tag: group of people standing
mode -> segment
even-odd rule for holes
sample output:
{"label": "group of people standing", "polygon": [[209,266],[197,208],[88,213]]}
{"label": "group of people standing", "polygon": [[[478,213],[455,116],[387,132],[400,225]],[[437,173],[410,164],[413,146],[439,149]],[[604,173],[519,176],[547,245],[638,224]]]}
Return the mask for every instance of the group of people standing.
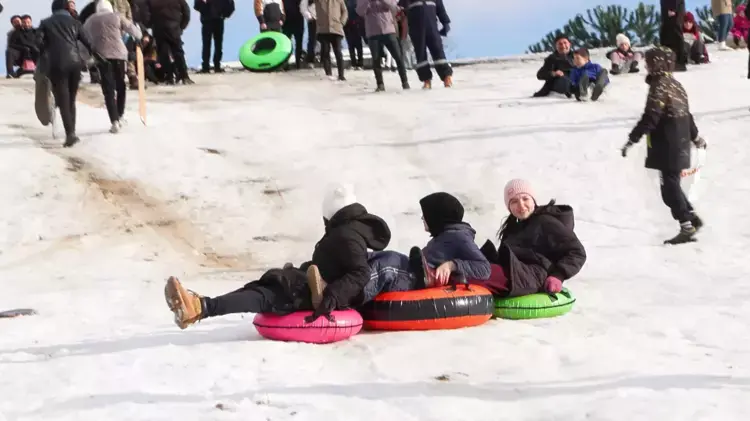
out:
{"label": "group of people standing", "polygon": [[[446,58],[441,36],[446,36],[450,28],[450,21],[442,0],[255,0],[254,7],[261,31],[279,31],[294,39],[295,57],[297,68],[302,66],[304,25],[308,26],[308,42],[305,60],[309,63],[315,62],[315,42],[320,42],[320,58],[326,75],[332,76],[331,52],[335,56],[339,80],[345,80],[344,63],[342,51],[342,42],[346,37],[353,69],[363,67],[362,50],[362,40],[364,36],[372,54],[373,68],[377,84],[377,91],[384,91],[381,60],[386,49],[396,64],[404,90],[409,88],[404,58],[407,33],[416,56],[416,71],[424,88],[430,88],[433,76],[428,58],[428,50],[439,77],[447,88],[452,86],[452,70]],[[438,20],[442,27],[438,29]]]}

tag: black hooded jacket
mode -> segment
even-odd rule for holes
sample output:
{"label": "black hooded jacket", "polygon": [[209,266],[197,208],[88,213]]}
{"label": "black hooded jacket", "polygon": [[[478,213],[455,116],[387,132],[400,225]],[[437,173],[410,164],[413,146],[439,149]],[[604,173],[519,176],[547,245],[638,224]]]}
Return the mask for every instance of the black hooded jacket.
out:
{"label": "black hooded jacket", "polygon": [[554,78],[553,72],[560,70],[564,75],[567,78],[574,67],[573,60],[573,52],[571,51],[566,54],[561,54],[555,51],[546,57],[541,68],[537,71],[537,79],[540,80],[546,81]]}
{"label": "black hooded jacket", "polygon": [[[385,221],[379,217],[368,213],[365,207],[357,202],[339,210],[326,225],[325,234],[316,245],[313,254],[311,263],[317,265],[322,278],[328,283],[323,296],[330,296],[334,298],[339,309],[358,304],[354,302],[370,279],[370,268],[368,262],[368,248],[377,251],[385,249],[391,240],[391,232]],[[304,264],[301,269],[305,270],[308,264]]]}
{"label": "black hooded jacket", "polygon": [[206,1],[202,0],[194,0],[194,4],[193,8],[200,13],[200,20],[203,22],[226,19],[231,17],[235,10],[235,0],[210,0]]}
{"label": "black hooded jacket", "polygon": [[40,47],[43,63],[42,67],[47,75],[75,71],[84,67],[83,52],[91,53],[91,43],[82,29],[82,24],[65,10],[67,0],[54,0],[51,7],[53,14],[49,18],[42,20],[37,30],[37,43]]}
{"label": "black hooded jacket", "polygon": [[574,218],[573,209],[566,205],[556,205],[552,201],[550,204],[538,207],[530,217],[523,221],[510,223],[502,233],[500,245],[496,251],[491,242],[487,241],[481,250],[490,261],[501,266],[508,279],[509,297],[526,295],[543,291],[545,281],[549,275],[564,281],[573,277],[581,270],[586,260],[585,249],[574,232]]}
{"label": "black hooded jacket", "polygon": [[146,10],[140,10],[142,17],[147,19],[147,25],[155,30],[167,31],[169,33],[181,34],[187,27],[190,21],[191,11],[189,6],[185,0],[146,0],[144,5]]}

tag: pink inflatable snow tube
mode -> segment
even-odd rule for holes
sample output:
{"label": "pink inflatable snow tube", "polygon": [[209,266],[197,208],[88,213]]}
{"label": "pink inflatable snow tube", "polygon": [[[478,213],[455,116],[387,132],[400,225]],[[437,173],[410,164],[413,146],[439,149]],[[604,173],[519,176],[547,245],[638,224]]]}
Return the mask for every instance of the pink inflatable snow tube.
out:
{"label": "pink inflatable snow tube", "polygon": [[354,310],[332,311],[333,322],[322,316],[312,323],[306,323],[304,318],[312,314],[312,311],[299,311],[288,315],[282,316],[269,313],[256,315],[253,322],[260,335],[271,340],[302,342],[320,344],[331,343],[347,339],[361,331],[363,320],[360,314]]}

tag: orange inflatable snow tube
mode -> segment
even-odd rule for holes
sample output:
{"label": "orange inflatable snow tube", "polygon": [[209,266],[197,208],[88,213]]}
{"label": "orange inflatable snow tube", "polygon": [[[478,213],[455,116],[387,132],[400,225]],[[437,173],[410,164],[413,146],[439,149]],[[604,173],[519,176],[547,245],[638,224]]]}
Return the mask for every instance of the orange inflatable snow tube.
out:
{"label": "orange inflatable snow tube", "polygon": [[374,300],[367,303],[360,309],[364,322],[364,328],[372,330],[425,330],[454,329],[481,325],[486,322],[492,317],[494,309],[494,301],[492,293],[487,289],[479,285],[462,284],[458,286],[454,285],[402,292],[389,292],[378,295]]}

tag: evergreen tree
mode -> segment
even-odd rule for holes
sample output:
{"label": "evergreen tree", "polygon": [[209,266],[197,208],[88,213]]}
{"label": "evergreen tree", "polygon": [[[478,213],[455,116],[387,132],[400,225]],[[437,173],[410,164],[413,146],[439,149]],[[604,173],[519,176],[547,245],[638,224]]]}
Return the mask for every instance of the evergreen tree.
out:
{"label": "evergreen tree", "polygon": [[634,34],[633,41],[638,45],[652,45],[657,43],[661,19],[660,13],[656,11],[655,5],[646,5],[640,2],[637,7],[628,15],[627,24],[628,30]]}

